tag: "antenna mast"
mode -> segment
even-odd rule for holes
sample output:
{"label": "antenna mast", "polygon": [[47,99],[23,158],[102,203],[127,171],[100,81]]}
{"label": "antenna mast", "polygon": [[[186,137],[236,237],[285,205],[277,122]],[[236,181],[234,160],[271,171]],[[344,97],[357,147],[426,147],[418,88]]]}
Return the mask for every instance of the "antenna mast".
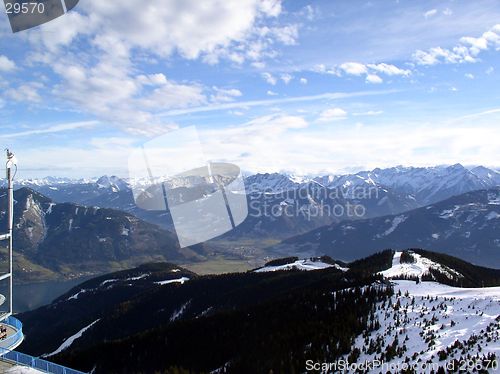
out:
{"label": "antenna mast", "polygon": [[[14,208],[13,185],[13,181],[15,174],[17,171],[17,162],[13,153],[7,149],[6,152],[7,157],[6,168],[7,190],[7,225],[8,231],[6,234],[0,235],[0,240],[8,240],[8,273],[3,274],[0,276],[0,280],[9,278],[9,309],[6,315],[2,316],[4,318],[13,314],[13,218]],[[13,168],[15,169],[13,173]]]}

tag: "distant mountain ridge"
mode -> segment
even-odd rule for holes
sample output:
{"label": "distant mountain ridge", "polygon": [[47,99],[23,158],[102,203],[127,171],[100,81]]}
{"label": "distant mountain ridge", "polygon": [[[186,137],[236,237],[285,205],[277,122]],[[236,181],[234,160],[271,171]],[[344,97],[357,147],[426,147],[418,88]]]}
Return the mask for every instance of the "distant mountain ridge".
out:
{"label": "distant mountain ridge", "polygon": [[[472,187],[476,189],[482,189],[500,185],[500,169],[481,166],[467,168],[459,164],[449,166],[415,167],[398,166],[389,168],[377,168],[367,171],[362,171],[351,174],[333,174],[310,176],[301,176],[283,173],[250,174],[244,177],[247,187],[253,186],[257,189],[272,192],[279,192],[297,188],[314,181],[326,187],[335,188],[341,187],[358,186],[366,184],[397,188],[412,193],[432,192],[437,187],[445,185],[451,186],[461,182],[461,189]],[[48,186],[86,184],[96,184],[102,187],[118,186],[122,190],[134,186],[129,179],[105,175],[98,178],[82,179],[75,179],[60,177],[50,177],[34,179],[22,179],[15,182],[23,186],[34,188]],[[171,179],[166,182],[175,188],[176,179]],[[1,179],[1,186],[5,185],[5,180]],[[138,180],[139,186],[146,181]]]}
{"label": "distant mountain ridge", "polygon": [[[462,194],[473,191],[493,188],[500,185],[500,172],[480,166],[468,169],[459,164],[449,166],[423,167],[397,167],[367,171],[337,176],[333,175],[302,177],[278,173],[249,175],[244,179],[248,195],[249,215],[241,225],[221,238],[233,240],[243,238],[254,240],[265,238],[280,240],[292,237],[326,225],[352,219],[348,214],[331,214],[336,209],[347,211],[347,205],[361,205],[365,211],[363,216],[354,218],[371,218],[402,213]],[[69,202],[83,205],[122,210],[170,231],[175,230],[169,210],[151,211],[140,209],[135,203],[130,182],[114,176],[104,176],[98,179],[72,181],[67,179],[21,180],[18,184],[28,186],[58,202]],[[201,182],[193,179],[173,179],[168,182],[170,187],[176,189],[189,188],[190,184]],[[138,181],[138,187],[143,188],[143,181]]]}
{"label": "distant mountain ridge", "polygon": [[475,191],[452,197],[443,201],[399,214],[362,220],[342,222],[323,227],[287,240],[268,250],[292,255],[321,253],[346,261],[366,256],[373,251],[389,248],[402,248],[421,247],[459,257],[476,264],[500,268],[500,188]]}
{"label": "distant mountain ridge", "polygon": [[[398,167],[359,172],[355,174],[300,177],[287,174],[271,173],[250,175],[245,178],[249,213],[245,221],[234,230],[210,242],[216,246],[220,245],[224,247],[237,240],[248,239],[263,248],[267,244],[258,244],[267,238],[274,241],[290,238],[324,226],[356,219],[365,219],[399,214],[469,192],[497,187],[500,182],[500,175],[498,171],[480,166],[469,169],[457,164],[452,166],[420,167]],[[98,179],[73,181],[66,179],[49,178],[42,180],[19,180],[17,184],[29,186],[58,203],[67,202],[76,204],[121,210],[173,232],[174,226],[169,210],[143,210],[135,204],[131,183],[115,176],[104,176]],[[201,182],[197,179],[179,179],[169,180],[170,187],[176,189],[189,189],[191,184]],[[349,214],[353,206],[362,208],[363,212],[360,216]],[[140,189],[146,181],[138,181]]]}
{"label": "distant mountain ridge", "polygon": [[[55,203],[47,197],[31,189],[25,187],[15,191],[14,232],[15,253],[18,257],[15,262],[18,279],[25,280],[38,280],[45,272],[47,277],[61,276],[74,277],[108,271],[118,268],[125,268],[145,262],[156,260],[182,261],[199,258],[204,246],[194,247],[199,253],[190,248],[181,249],[174,234],[125,212],[106,208],[91,207],[70,203]],[[0,229],[5,232],[6,196],[5,190],[0,195]]]}
{"label": "distant mountain ridge", "polygon": [[293,189],[308,183],[315,182],[329,188],[340,188],[348,192],[355,188],[375,186],[392,189],[396,192],[412,195],[420,205],[436,202],[451,196],[475,190],[490,188],[500,185],[500,172],[495,170],[480,166],[475,167],[470,170],[459,164],[448,166],[422,167],[405,167],[401,166],[383,169],[377,168],[370,171],[362,171],[354,174],[336,175],[328,175],[305,178],[296,177],[277,173],[269,174],[258,174],[247,177],[248,185],[267,190],[269,192],[278,192],[289,189]]}

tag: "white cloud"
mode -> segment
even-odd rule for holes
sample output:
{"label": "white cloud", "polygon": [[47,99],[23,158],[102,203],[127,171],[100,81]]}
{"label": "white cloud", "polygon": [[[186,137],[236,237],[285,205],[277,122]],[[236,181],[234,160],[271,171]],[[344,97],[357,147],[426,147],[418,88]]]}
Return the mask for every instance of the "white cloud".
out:
{"label": "white cloud", "polygon": [[136,139],[129,137],[101,137],[99,138],[92,138],[90,143],[93,147],[100,148],[106,148],[119,146],[120,147],[126,147],[130,146],[136,142]]}
{"label": "white cloud", "polygon": [[270,29],[270,34],[272,34],[277,40],[285,45],[294,45],[297,43],[298,35],[298,25],[287,25],[282,27],[274,27]]}
{"label": "white cloud", "polygon": [[451,64],[468,62],[469,63],[473,63],[477,61],[476,57],[472,55],[470,50],[464,46],[458,46],[451,49],[444,49],[440,47],[435,47],[431,48],[427,51],[418,50],[413,54],[413,59],[417,64],[422,65],[434,65],[440,63],[451,63]]}
{"label": "white cloud", "polygon": [[[34,66],[44,65],[52,69],[56,76],[54,87],[46,87],[44,94],[53,95],[80,110],[115,124],[120,124],[125,128],[168,125],[161,122],[156,115],[157,110],[169,110],[232,100],[239,96],[235,91],[224,92],[191,82],[177,82],[161,74],[146,74],[139,69],[147,61],[153,63],[158,58],[164,59],[175,57],[191,60],[197,59],[210,64],[218,63],[223,58],[235,64],[253,63],[255,67],[264,68],[266,59],[276,57],[279,45],[294,45],[298,39],[299,26],[295,24],[282,24],[277,18],[282,12],[281,0],[240,0],[236,2],[217,0],[205,0],[201,6],[198,0],[167,0],[159,2],[154,0],[125,0],[117,7],[105,2],[84,2],[74,11],[23,35],[33,46],[28,63]],[[40,101],[40,96],[34,87],[19,87],[9,93],[10,98],[18,100]],[[266,72],[264,76],[272,84],[276,84],[277,78]],[[0,59],[0,65],[9,68],[9,60]],[[266,26],[272,18],[272,26]]]}
{"label": "white cloud", "polygon": [[347,62],[330,68],[327,68],[324,64],[316,65],[313,69],[314,72],[325,74],[330,74],[338,76],[346,75],[365,76],[365,81],[368,83],[373,83],[378,84],[383,82],[383,79],[378,75],[381,74],[392,76],[400,76],[407,77],[411,75],[411,71],[407,69],[403,69],[391,64],[384,63],[372,64],[364,64],[357,62]]}
{"label": "white cloud", "polygon": [[289,74],[285,73],[280,76],[280,79],[286,84],[288,84],[293,78],[293,76]]}
{"label": "white cloud", "polygon": [[351,114],[354,116],[374,116],[378,115],[383,114],[383,111],[381,110],[368,110],[370,111],[362,112],[357,112]]}
{"label": "white cloud", "polygon": [[[202,7],[197,0],[174,1],[170,0],[159,2],[152,0],[128,0],[122,2],[119,7],[111,6],[106,2],[85,2],[79,5],[80,15],[72,11],[73,17],[62,17],[45,26],[41,38],[44,43],[50,45],[67,45],[80,34],[109,35],[118,39],[129,48],[137,48],[150,51],[162,56],[170,56],[174,51],[189,59],[194,59],[205,53],[211,53],[220,47],[228,47],[231,43],[244,40],[250,33],[258,17],[277,17],[281,12],[281,1],[257,0],[240,0],[236,3],[217,0],[205,0]],[[53,31],[62,29],[72,31],[61,33]]]}
{"label": "white cloud", "polygon": [[489,75],[493,73],[494,72],[494,68],[491,66],[487,68],[485,72],[485,73]]}
{"label": "white cloud", "polygon": [[473,79],[475,78],[473,74],[469,73],[466,73],[464,76],[469,79]]}
{"label": "white cloud", "polygon": [[366,65],[360,63],[354,62],[347,62],[342,64],[338,67],[345,73],[351,75],[357,75],[357,76],[365,74],[368,72]]}
{"label": "white cloud", "polygon": [[60,76],[61,80],[52,90],[52,94],[64,101],[72,104],[79,109],[127,129],[135,127],[142,128],[164,125],[155,116],[157,111],[205,104],[208,100],[204,92],[207,88],[195,83],[180,83],[169,80],[164,74],[140,74],[136,75],[126,54],[114,54],[119,45],[111,49],[112,55],[104,57],[92,65],[86,65],[84,61],[76,61],[72,56],[54,57],[51,61],[51,67]]}
{"label": "white cloud", "polygon": [[19,102],[25,102],[38,103],[42,101],[39,91],[43,86],[41,83],[35,82],[26,83],[19,86],[15,88],[8,89],[5,93],[6,97]]}
{"label": "white cloud", "polygon": [[331,108],[325,110],[321,112],[319,117],[318,120],[323,122],[326,121],[342,120],[347,118],[347,112],[344,110],[340,108]]}
{"label": "white cloud", "polygon": [[424,13],[424,17],[427,18],[429,18],[435,16],[437,13],[438,12],[437,9],[433,9],[429,10]]}
{"label": "white cloud", "polygon": [[300,80],[299,80],[301,84],[305,84],[304,85],[308,83],[308,80],[305,78],[300,78]]}
{"label": "white cloud", "polygon": [[229,102],[233,101],[237,98],[242,96],[242,92],[239,90],[234,88],[230,89],[226,89],[215,87],[213,87],[214,92],[215,93],[211,95],[211,101],[217,103],[225,102]]}
{"label": "white cloud", "polygon": [[299,13],[300,16],[304,17],[309,21],[311,21],[315,19],[319,12],[319,10],[311,5],[308,5],[303,8],[302,9]]}
{"label": "white cloud", "polygon": [[276,17],[280,15],[281,11],[282,11],[281,2],[280,0],[261,0],[259,4],[259,9],[265,14],[272,17]]}
{"label": "white cloud", "polygon": [[397,66],[390,64],[384,63],[381,63],[377,64],[368,64],[368,67],[373,70],[377,72],[385,74],[390,76],[397,75],[404,76],[408,76],[412,73],[411,72],[410,70],[398,68]]}
{"label": "white cloud", "polygon": [[453,11],[449,8],[445,8],[442,13],[443,13],[443,15],[447,16],[451,16],[453,13]]}
{"label": "white cloud", "polygon": [[[232,161],[243,169],[255,172],[287,171],[299,173],[334,173],[354,165],[367,169],[398,165],[427,166],[439,164],[491,164],[491,160],[498,160],[500,156],[498,141],[500,130],[497,120],[499,111],[489,110],[490,116],[465,117],[452,122],[436,122],[425,124],[418,120],[400,123],[396,125],[382,124],[378,126],[310,126],[301,116],[279,115],[261,117],[232,127],[199,129],[200,140],[203,138],[207,159]],[[60,165],[61,153],[65,156],[64,169],[58,173],[67,175],[72,170],[78,170],[78,177],[95,175],[113,172],[119,175],[120,170],[126,176],[126,171],[123,161],[128,157],[130,150],[125,141],[117,141],[115,147],[106,147],[103,141],[96,140],[95,147],[85,145],[80,147],[71,146],[27,148],[19,151],[19,157],[25,161],[24,168],[46,169],[52,174],[57,173],[53,165]],[[387,134],[391,134],[391,141],[387,141]],[[88,165],[94,165],[90,171]]]}
{"label": "white cloud", "polygon": [[289,97],[276,99],[255,100],[217,104],[210,104],[205,106],[183,109],[178,109],[166,111],[160,114],[161,117],[170,117],[196,113],[218,111],[239,108],[262,107],[269,107],[273,105],[318,101],[323,100],[335,100],[359,97],[384,95],[399,92],[396,90],[371,90],[369,91],[360,91],[347,93],[341,92],[331,92],[314,95]]}
{"label": "white cloud", "polygon": [[276,85],[278,79],[271,74],[267,72],[263,72],[265,73],[262,73],[262,76],[266,82],[272,85]]}
{"label": "white cloud", "polygon": [[[388,167],[400,164],[418,166],[427,166],[439,164],[453,164],[459,162],[466,164],[487,164],[500,157],[500,151],[497,140],[500,135],[500,130],[495,121],[487,122],[463,120],[453,123],[435,122],[425,125],[418,121],[401,123],[397,125],[364,126],[360,123],[349,126],[318,126],[309,128],[302,117],[280,115],[260,118],[247,124],[226,129],[204,131],[200,134],[202,139],[207,139],[211,159],[222,159],[234,162],[245,170],[257,172],[284,171],[311,173],[332,172],[355,165],[360,165],[367,168]],[[387,141],[387,134],[391,134],[391,141]]]}
{"label": "white cloud", "polygon": [[124,130],[131,135],[143,137],[149,137],[162,135],[168,132],[179,128],[178,124],[170,123],[151,123],[146,126],[142,125],[143,126],[135,126],[135,125],[127,127]]}
{"label": "white cloud", "polygon": [[431,48],[426,51],[418,50],[413,54],[413,60],[420,65],[432,65],[440,63],[448,63],[452,64],[459,63],[473,63],[478,61],[478,55],[483,51],[490,49],[490,48],[498,50],[500,49],[500,24],[498,24],[477,38],[473,37],[462,37],[458,45],[450,49],[446,49],[439,47],[435,47]]}
{"label": "white cloud", "polygon": [[378,76],[379,75],[373,74],[367,74],[366,78],[366,82],[368,83],[377,84],[383,83],[383,79]]}
{"label": "white cloud", "polygon": [[268,97],[269,96],[277,96],[278,94],[276,92],[269,90],[267,92]]}
{"label": "white cloud", "polygon": [[[142,97],[137,99],[138,108],[148,108],[160,110],[179,108],[185,108],[190,106],[202,104],[206,102],[206,98],[203,92],[203,87],[197,84],[181,84],[168,81],[157,86],[151,92],[145,93]],[[225,96],[227,98],[235,92],[228,91],[224,92],[216,90],[215,94],[211,97],[221,99]]]}
{"label": "white cloud", "polygon": [[36,135],[49,134],[69,131],[79,129],[86,128],[90,128],[94,127],[100,123],[97,121],[85,121],[81,122],[77,122],[58,124],[43,128],[32,129],[18,132],[2,134],[1,133],[0,138],[11,138],[26,137]]}
{"label": "white cloud", "polygon": [[161,73],[157,73],[159,74],[139,75],[137,78],[138,82],[144,85],[146,85],[150,86],[167,84],[169,82],[168,81],[165,75]]}
{"label": "white cloud", "polygon": [[2,55],[0,55],[0,72],[10,72],[16,69],[16,66],[14,62],[7,57]]}
{"label": "white cloud", "polygon": [[255,61],[257,62],[253,62],[252,61],[251,66],[257,69],[263,69],[267,66],[266,65],[264,62],[260,61]]}

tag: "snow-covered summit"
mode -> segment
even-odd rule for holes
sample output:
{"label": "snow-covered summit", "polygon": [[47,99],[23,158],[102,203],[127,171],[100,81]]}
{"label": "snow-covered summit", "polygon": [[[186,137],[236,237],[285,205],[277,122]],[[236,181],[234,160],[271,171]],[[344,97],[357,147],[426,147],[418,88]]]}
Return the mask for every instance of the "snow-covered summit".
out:
{"label": "snow-covered summit", "polygon": [[[394,295],[390,301],[378,304],[374,316],[374,330],[356,337],[351,354],[351,361],[361,362],[377,360],[386,364],[387,368],[375,367],[367,373],[392,372],[402,372],[409,364],[413,365],[414,371],[423,373],[438,372],[440,366],[446,372],[458,372],[460,365],[482,366],[485,372],[495,372],[492,361],[495,354],[498,361],[498,349],[500,342],[500,287],[474,288],[470,289],[452,287],[433,282],[424,282],[417,284],[413,281],[393,281]],[[353,360],[353,351],[358,358]]]}
{"label": "snow-covered summit", "polygon": [[410,257],[415,262],[406,262],[401,259],[403,252],[399,251],[396,251],[393,256],[392,265],[389,269],[380,272],[385,278],[415,278],[422,279],[422,276],[431,275],[431,269],[438,271],[451,279],[463,277],[460,273],[448,267],[435,262],[416,253],[411,252],[407,252]]}
{"label": "snow-covered summit", "polygon": [[105,175],[105,176],[100,177],[96,182],[99,188],[111,189],[115,192],[121,191],[126,189],[130,187],[129,186],[128,183],[124,180],[118,177],[114,176],[109,176]]}
{"label": "snow-covered summit", "polygon": [[290,270],[302,270],[306,271],[319,270],[334,267],[338,269],[344,271],[349,270],[337,264],[328,263],[324,262],[319,259],[304,259],[302,260],[296,260],[296,261],[281,265],[275,265],[265,266],[261,268],[255,270],[255,272],[268,272]]}
{"label": "snow-covered summit", "polygon": [[294,189],[298,188],[302,185],[308,181],[301,177],[291,175],[276,173],[265,173],[263,174],[257,174],[248,176],[245,180],[245,183],[248,191],[257,191],[262,192],[277,193]]}

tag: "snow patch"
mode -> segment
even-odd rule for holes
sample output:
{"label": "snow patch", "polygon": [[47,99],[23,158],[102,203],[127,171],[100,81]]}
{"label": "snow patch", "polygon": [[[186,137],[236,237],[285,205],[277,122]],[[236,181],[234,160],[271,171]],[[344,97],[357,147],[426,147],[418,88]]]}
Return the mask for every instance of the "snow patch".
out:
{"label": "snow patch", "polygon": [[57,204],[55,203],[50,203],[48,208],[47,209],[45,213],[47,214],[47,215],[52,213],[52,208]]}
{"label": "snow patch", "polygon": [[85,293],[90,291],[91,290],[83,289],[81,290],[67,299],[68,301],[71,300],[77,300],[81,294]]}
{"label": "snow patch", "polygon": [[461,206],[455,205],[453,209],[450,209],[444,210],[440,213],[439,218],[446,219],[452,218],[455,214],[455,213],[460,207]]}
{"label": "snow patch", "polygon": [[401,216],[396,216],[392,221],[391,225],[384,233],[375,235],[377,238],[381,238],[389,235],[396,230],[397,227],[404,222],[405,222],[408,217],[404,215],[399,215]]}
{"label": "snow patch", "polygon": [[490,205],[500,205],[500,194],[494,193],[488,193],[488,201]]}
{"label": "snow patch", "polygon": [[44,357],[49,357],[57,354],[68,348],[72,345],[74,341],[80,338],[83,334],[83,333],[89,329],[98,322],[99,322],[100,318],[89,325],[83,328],[75,334],[66,339],[65,340],[58,349],[57,348],[54,352],[47,354],[41,356]]}
{"label": "snow patch", "polygon": [[183,284],[187,281],[189,281],[189,278],[185,277],[180,277],[182,278],[177,279],[154,282],[156,283],[154,284],[163,285],[174,283],[178,283]]}
{"label": "snow patch", "polygon": [[103,286],[109,283],[112,283],[118,281],[118,279],[108,279],[110,280],[105,280],[102,282],[101,282],[100,286]]}
{"label": "snow patch", "polygon": [[439,271],[450,278],[459,277],[463,277],[461,274],[447,267],[432,261],[416,253],[410,253],[416,261],[415,263],[401,263],[401,258],[402,252],[397,250],[394,254],[391,268],[378,273],[387,278],[404,277],[415,277],[420,279],[425,275],[430,274],[430,270],[431,268]]}
{"label": "snow patch", "polygon": [[142,279],[147,277],[151,274],[143,274],[139,276],[138,276],[125,279],[125,281],[133,281]]}
{"label": "snow patch", "polygon": [[171,323],[172,322],[180,318],[185,311],[186,309],[189,305],[191,301],[191,300],[187,302],[180,307],[179,310],[175,311],[172,315],[170,319]]}
{"label": "snow patch", "polygon": [[290,270],[294,269],[307,271],[324,269],[332,267],[336,268],[343,271],[347,271],[349,269],[341,267],[337,264],[334,265],[322,262],[323,261],[313,261],[309,259],[299,260],[288,264],[276,266],[266,266],[259,269],[255,270],[255,272],[266,272],[277,271]]}
{"label": "snow patch", "polygon": [[496,212],[493,211],[491,212],[486,216],[486,220],[491,220],[500,218],[500,214],[499,214]]}

